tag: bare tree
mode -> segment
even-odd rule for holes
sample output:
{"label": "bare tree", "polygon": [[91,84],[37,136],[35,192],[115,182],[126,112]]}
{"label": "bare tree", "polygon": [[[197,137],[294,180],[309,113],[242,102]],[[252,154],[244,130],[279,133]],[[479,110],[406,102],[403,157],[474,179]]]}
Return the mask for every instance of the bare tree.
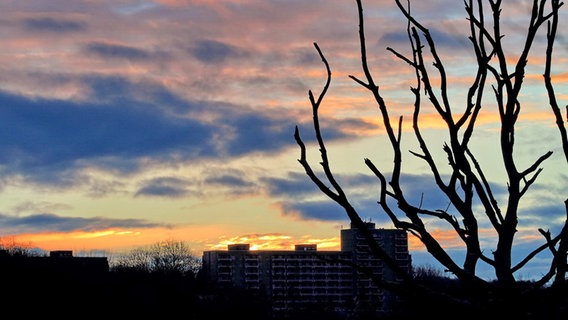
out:
{"label": "bare tree", "polygon": [[[364,14],[361,0],[357,0],[361,65],[365,78],[349,77],[369,92],[378,109],[387,138],[393,153],[392,167],[386,170],[378,167],[369,158],[363,161],[378,179],[380,190],[377,203],[396,227],[405,230],[420,239],[429,253],[466,288],[470,298],[483,296],[486,301],[497,301],[495,308],[511,307],[522,295],[549,287],[553,290],[566,289],[568,234],[568,220],[565,218],[557,234],[547,231],[548,226],[539,229],[543,242],[525,257],[515,264],[512,255],[520,217],[521,201],[542,172],[542,164],[552,156],[552,150],[537,156],[524,168],[515,156],[515,131],[523,107],[519,98],[523,91],[529,56],[540,31],[545,32],[546,54],[543,65],[543,79],[552,113],[555,119],[566,162],[568,162],[568,140],[565,125],[566,112],[560,109],[552,80],[553,48],[557,35],[559,11],[563,4],[558,0],[533,0],[523,43],[515,48],[504,48],[501,24],[502,0],[465,0],[464,4],[469,28],[469,39],[476,66],[472,81],[465,94],[466,100],[459,108],[451,104],[449,77],[430,30],[410,13],[410,4],[395,0],[396,4],[407,21],[407,32],[411,54],[406,55],[392,48],[386,49],[410,67],[415,77],[415,85],[409,89],[413,99],[412,134],[421,151],[410,151],[411,155],[425,162],[433,179],[449,205],[443,208],[430,208],[412,203],[405,194],[403,184],[402,115],[395,121],[392,117],[393,110],[383,95],[369,66],[365,35]],[[318,111],[331,84],[331,68],[318,44],[314,44],[327,70],[327,81],[317,99],[309,90],[309,98],[312,108],[314,129],[320,154],[324,178],[314,171],[306,156],[306,147],[297,128],[294,135],[301,152],[299,161],[308,176],[320,190],[344,209],[351,222],[362,230],[366,230],[360,216],[333,173],[320,127]],[[500,120],[498,136],[503,174],[506,178],[507,195],[504,203],[497,200],[495,189],[480,161],[482,155],[474,153],[470,144],[477,125],[481,110],[496,110]],[[435,158],[423,134],[420,118],[426,108],[435,111],[447,134],[442,150],[446,157],[443,164]],[[463,261],[456,261],[424,221],[432,218],[442,220],[461,242],[464,252]],[[547,250],[551,255],[548,272],[528,285],[521,285],[515,274],[539,254]],[[488,255],[481,247],[480,220],[488,220],[496,235],[496,245]],[[400,275],[402,286],[411,286],[413,279],[396,265],[377,243],[371,243],[373,251]],[[495,282],[479,276],[479,263],[484,263],[494,270]],[[514,49],[519,50],[516,62],[508,52]],[[568,216],[568,200],[564,200],[564,207]],[[370,234],[366,237],[373,242]]]}
{"label": "bare tree", "polygon": [[22,257],[43,256],[47,256],[47,253],[45,251],[35,248],[31,242],[21,242],[12,237],[0,237],[0,250],[11,256],[16,257]]}
{"label": "bare tree", "polygon": [[200,267],[200,259],[194,255],[188,245],[180,241],[170,239],[158,242],[146,247],[135,248],[126,254],[118,257],[112,264],[112,269],[116,270],[123,269],[128,269],[148,273],[152,273],[189,274],[195,276]]}

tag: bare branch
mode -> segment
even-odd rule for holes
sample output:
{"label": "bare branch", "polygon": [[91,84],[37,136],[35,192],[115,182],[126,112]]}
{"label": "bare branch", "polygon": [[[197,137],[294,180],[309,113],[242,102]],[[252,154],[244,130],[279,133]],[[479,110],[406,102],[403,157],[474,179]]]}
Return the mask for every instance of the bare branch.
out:
{"label": "bare branch", "polygon": [[361,232],[366,239],[374,254],[378,257],[405,282],[411,282],[411,276],[393,260],[374,239],[370,231],[350,203],[345,193],[335,178],[331,170],[326,148],[320,127],[318,112],[319,107],[328,89],[331,82],[331,71],[329,65],[322,52],[316,44],[314,44],[325,66],[327,73],[327,80],[322,91],[316,101],[310,91],[310,101],[312,105],[313,124],[320,151],[320,156],[322,160],[320,163],[323,168],[325,176],[332,186],[335,191],[326,186],[320,178],[315,174],[307,160],[305,146],[300,136],[297,126],[294,135],[295,139],[301,150],[299,162],[304,168],[306,173],[324,194],[344,208],[347,215],[351,221]]}

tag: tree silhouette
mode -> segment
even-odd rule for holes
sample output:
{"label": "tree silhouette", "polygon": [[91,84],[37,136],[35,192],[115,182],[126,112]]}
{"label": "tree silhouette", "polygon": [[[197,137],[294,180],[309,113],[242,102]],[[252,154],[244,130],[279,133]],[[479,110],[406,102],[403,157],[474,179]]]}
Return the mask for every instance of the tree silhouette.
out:
{"label": "tree silhouette", "polygon": [[131,270],[149,273],[173,273],[182,275],[188,274],[194,277],[200,269],[201,265],[200,258],[195,255],[187,244],[181,241],[171,239],[167,239],[153,244],[146,247],[138,247],[119,257],[111,263],[111,269],[116,270]]}
{"label": "tree silhouette", "polygon": [[[413,98],[412,133],[420,151],[410,151],[411,155],[425,162],[437,188],[448,203],[448,207],[428,208],[421,202],[414,205],[405,192],[402,143],[403,135],[403,117],[393,118],[393,108],[384,97],[370,67],[366,44],[362,0],[357,0],[361,64],[364,77],[348,76],[369,92],[378,109],[393,156],[391,172],[378,167],[371,159],[364,159],[365,164],[377,178],[380,189],[377,203],[396,228],[404,229],[420,240],[428,252],[449,272],[455,276],[463,290],[449,297],[474,309],[492,312],[505,310],[519,317],[537,313],[535,304],[546,304],[545,310],[547,318],[561,317],[560,305],[566,303],[566,282],[568,235],[568,220],[538,229],[542,237],[541,245],[535,248],[523,259],[514,264],[513,251],[522,209],[521,201],[542,172],[543,163],[552,156],[552,150],[537,156],[527,165],[515,157],[515,134],[522,108],[521,97],[528,72],[528,61],[539,35],[545,33],[546,52],[543,61],[543,83],[546,89],[550,110],[555,120],[565,159],[568,163],[568,140],[565,125],[566,112],[560,109],[552,78],[553,49],[557,35],[560,8],[564,4],[557,0],[533,0],[523,43],[514,48],[504,46],[502,28],[502,0],[465,0],[464,4],[469,30],[469,39],[476,66],[471,83],[464,94],[466,100],[457,107],[451,103],[451,82],[430,30],[411,14],[410,4],[404,5],[398,0],[394,1],[407,21],[407,33],[411,54],[406,55],[392,48],[386,48],[389,52],[408,65],[415,78],[415,85],[409,89]],[[331,83],[331,69],[320,47],[313,43],[327,70],[327,80],[317,99],[309,90],[314,126],[324,177],[314,171],[306,156],[306,147],[296,126],[294,137],[301,151],[299,161],[307,175],[320,190],[344,209],[351,222],[362,230],[366,229],[358,211],[352,204],[332,171],[320,125],[319,109]],[[495,159],[506,178],[506,196],[502,202],[497,196],[497,187],[480,160],[484,156],[470,147],[481,113],[494,111],[498,114],[499,124],[498,137],[501,159]],[[446,133],[443,148],[444,164],[435,157],[436,152],[427,142],[420,119],[427,107],[433,109]],[[463,261],[457,261],[429,228],[427,221],[433,218],[443,221],[461,242]],[[401,281],[393,287],[423,293],[431,290],[416,283],[411,275],[404,273],[367,233],[373,252],[398,274]],[[551,257],[548,271],[535,281],[520,281],[515,274],[546,250]],[[488,221],[496,237],[496,244],[489,254],[481,245],[484,236],[480,229],[480,221]],[[485,279],[479,275],[480,262],[494,270],[495,280]],[[534,299],[539,293],[542,298],[543,289],[555,299]],[[564,208],[568,215],[568,200],[564,200]],[[548,231],[549,226],[557,229],[556,233]],[[518,50],[516,57],[508,52]],[[393,289],[392,283],[381,283]]]}

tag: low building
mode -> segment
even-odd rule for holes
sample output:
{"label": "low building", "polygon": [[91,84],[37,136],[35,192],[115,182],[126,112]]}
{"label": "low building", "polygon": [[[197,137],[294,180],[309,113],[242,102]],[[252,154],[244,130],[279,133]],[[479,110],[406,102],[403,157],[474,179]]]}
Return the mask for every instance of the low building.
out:
{"label": "low building", "polygon": [[13,274],[24,275],[41,274],[58,275],[67,277],[74,276],[81,276],[87,278],[91,278],[101,275],[106,275],[109,271],[109,265],[107,257],[74,257],[71,250],[64,250],[50,251],[49,256],[32,256],[20,255],[12,256],[5,250],[0,252],[0,273],[5,273],[8,271]]}

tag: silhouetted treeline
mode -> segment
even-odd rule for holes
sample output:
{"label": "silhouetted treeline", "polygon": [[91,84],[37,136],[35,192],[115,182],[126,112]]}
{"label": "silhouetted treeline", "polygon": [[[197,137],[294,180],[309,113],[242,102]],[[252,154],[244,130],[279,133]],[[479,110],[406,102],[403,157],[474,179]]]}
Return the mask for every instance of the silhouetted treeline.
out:
{"label": "silhouetted treeline", "polygon": [[[440,319],[451,319],[457,316],[480,317],[491,315],[503,315],[502,311],[507,310],[506,315],[516,319],[548,319],[565,313],[568,302],[566,290],[555,292],[545,289],[525,300],[517,300],[519,304],[503,309],[499,301],[490,301],[488,297],[479,296],[479,304],[464,309],[463,305],[454,304],[437,296],[410,294],[400,301],[399,309],[389,315],[335,313],[330,306],[314,304],[302,309],[291,309],[283,313],[272,314],[269,302],[256,292],[236,289],[216,289],[209,286],[195,272],[149,272],[134,268],[103,268],[99,265],[93,268],[87,267],[88,263],[82,263],[80,258],[59,258],[58,263],[48,257],[0,256],[0,275],[4,297],[2,301],[3,312],[22,318],[56,316],[60,319],[85,317],[109,319],[125,317],[129,319],[156,317],[166,319],[181,317],[185,319],[245,319],[249,320],[282,319],[304,320],[309,319],[344,320],[399,319],[433,317]],[[457,281],[436,273],[423,270],[416,275],[418,281],[426,285],[442,288],[453,300],[465,295]],[[518,294],[526,286],[530,286],[530,281],[520,285]],[[96,266],[101,261],[92,260]],[[494,305],[500,308],[493,310]]]}

